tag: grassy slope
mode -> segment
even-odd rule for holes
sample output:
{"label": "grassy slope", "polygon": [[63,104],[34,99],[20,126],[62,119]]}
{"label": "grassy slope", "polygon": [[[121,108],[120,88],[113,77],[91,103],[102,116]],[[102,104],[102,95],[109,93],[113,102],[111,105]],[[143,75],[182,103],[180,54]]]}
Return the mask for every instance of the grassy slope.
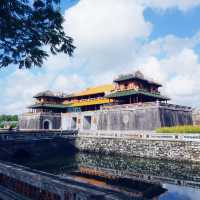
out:
{"label": "grassy slope", "polygon": [[194,126],[190,125],[188,126],[181,126],[167,127],[157,128],[156,131],[158,133],[200,133],[200,126]]}

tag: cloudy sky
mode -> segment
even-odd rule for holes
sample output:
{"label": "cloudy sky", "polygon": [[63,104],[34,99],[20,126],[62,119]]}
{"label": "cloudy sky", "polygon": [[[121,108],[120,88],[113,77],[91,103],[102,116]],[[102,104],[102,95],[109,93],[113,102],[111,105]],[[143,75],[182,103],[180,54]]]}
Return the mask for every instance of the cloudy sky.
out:
{"label": "cloudy sky", "polygon": [[139,69],[147,76],[163,84],[162,93],[169,96],[173,103],[195,106],[200,106],[200,0],[91,0],[61,0],[62,11],[65,18],[64,26],[66,33],[74,38],[76,49],[72,58],[64,55],[51,56],[45,63],[43,68],[34,68],[30,70],[18,70],[15,66],[11,66],[6,69],[0,69],[0,89],[1,93],[0,104],[0,113],[20,113],[25,111],[26,106],[32,103],[32,96],[37,92],[49,89],[55,91],[62,91],[67,93],[94,85],[112,82],[113,78],[120,73],[129,73]]}

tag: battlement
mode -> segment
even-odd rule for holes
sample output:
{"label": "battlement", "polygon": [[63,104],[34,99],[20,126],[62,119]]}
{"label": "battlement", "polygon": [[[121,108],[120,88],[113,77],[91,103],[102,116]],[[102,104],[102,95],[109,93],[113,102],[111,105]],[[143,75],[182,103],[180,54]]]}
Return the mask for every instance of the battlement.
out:
{"label": "battlement", "polygon": [[139,103],[129,104],[113,105],[107,105],[101,106],[101,110],[130,110],[141,109],[153,107],[163,107],[167,109],[167,108],[170,109],[183,110],[188,111],[192,111],[192,108],[187,106],[178,105],[174,104],[170,104],[157,101],[158,102],[147,102]]}

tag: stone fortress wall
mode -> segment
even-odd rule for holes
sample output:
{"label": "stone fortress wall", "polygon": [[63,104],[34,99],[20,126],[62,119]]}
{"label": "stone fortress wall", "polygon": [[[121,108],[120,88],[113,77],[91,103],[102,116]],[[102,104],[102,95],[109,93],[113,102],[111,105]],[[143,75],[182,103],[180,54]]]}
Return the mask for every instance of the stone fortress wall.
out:
{"label": "stone fortress wall", "polygon": [[34,130],[45,129],[45,123],[49,124],[48,125],[48,129],[52,129],[73,130],[111,130],[153,130],[158,127],[180,125],[185,125],[192,124],[192,110],[188,107],[169,104],[159,103],[141,103],[143,104],[126,105],[106,106],[101,108],[101,110],[93,111],[80,112],[62,113],[53,113],[49,112],[43,113],[26,113],[19,116],[19,129],[30,129]]}
{"label": "stone fortress wall", "polygon": [[140,130],[153,130],[159,127],[165,126],[186,125],[192,124],[192,112],[190,108],[176,105],[160,103],[144,103],[142,104],[126,105],[108,106],[102,107],[102,109],[98,111],[93,111],[74,113],[65,113],[61,115],[62,122],[61,122],[63,130],[71,130],[78,129],[79,131],[90,130],[97,130],[108,131],[119,130],[123,131]]}
{"label": "stone fortress wall", "polygon": [[170,134],[155,134],[154,129],[159,127],[168,126],[192,124],[192,112],[190,108],[176,105],[156,103],[147,104],[129,105],[106,107],[103,108],[99,111],[91,112],[93,111],[78,113],[67,113],[62,115],[62,130],[71,130],[73,129],[78,130],[78,136],[76,139],[76,147],[82,151],[90,152],[94,152],[106,154],[117,154],[140,157],[186,161],[200,162],[200,134],[189,135],[177,134],[176,135]]}
{"label": "stone fortress wall", "polygon": [[195,108],[194,110],[193,108],[192,116],[193,120],[193,124],[196,125],[200,125],[200,108]]}
{"label": "stone fortress wall", "polygon": [[[75,145],[79,150],[84,151],[112,154],[121,154],[133,156],[162,159],[166,159],[182,161],[187,161],[200,162],[200,134],[190,135],[155,134],[154,129],[159,127],[166,126],[183,125],[192,124],[192,112],[191,108],[176,105],[160,103],[155,103],[151,103],[128,105],[119,105],[102,107],[101,110],[95,111],[65,113],[61,114],[60,122],[54,119],[52,114],[52,127],[59,127],[59,130],[66,131],[76,131],[79,133],[75,137]],[[41,124],[45,123],[43,119],[39,117],[40,123]],[[55,126],[56,123],[59,126]]]}
{"label": "stone fortress wall", "polygon": [[26,129],[37,130],[44,129],[44,126],[45,122],[48,123],[49,129],[53,129],[57,130],[60,129],[61,125],[61,114],[57,113],[25,113],[21,115],[19,115],[19,120],[18,125],[19,123],[19,129]]}

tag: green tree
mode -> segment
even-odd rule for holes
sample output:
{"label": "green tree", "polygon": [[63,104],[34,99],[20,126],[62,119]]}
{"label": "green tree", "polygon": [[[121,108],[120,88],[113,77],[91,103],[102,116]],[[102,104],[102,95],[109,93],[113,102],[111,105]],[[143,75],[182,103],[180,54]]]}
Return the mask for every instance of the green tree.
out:
{"label": "green tree", "polygon": [[74,50],[73,39],[65,34],[62,26],[64,19],[60,12],[59,7],[60,0],[0,0],[0,68],[5,67],[11,64],[17,64],[21,68],[30,68],[34,66],[42,66],[43,62],[49,55],[44,49],[45,46],[49,47],[52,54],[56,54],[60,52],[63,52],[71,56]]}
{"label": "green tree", "polygon": [[16,127],[18,119],[18,116],[16,115],[0,115],[0,128],[3,128],[4,126],[4,122],[10,122],[11,123],[11,127],[14,128]]}
{"label": "green tree", "polygon": [[0,115],[0,122],[9,121],[16,121],[14,122],[18,121],[18,116],[16,115]]}

